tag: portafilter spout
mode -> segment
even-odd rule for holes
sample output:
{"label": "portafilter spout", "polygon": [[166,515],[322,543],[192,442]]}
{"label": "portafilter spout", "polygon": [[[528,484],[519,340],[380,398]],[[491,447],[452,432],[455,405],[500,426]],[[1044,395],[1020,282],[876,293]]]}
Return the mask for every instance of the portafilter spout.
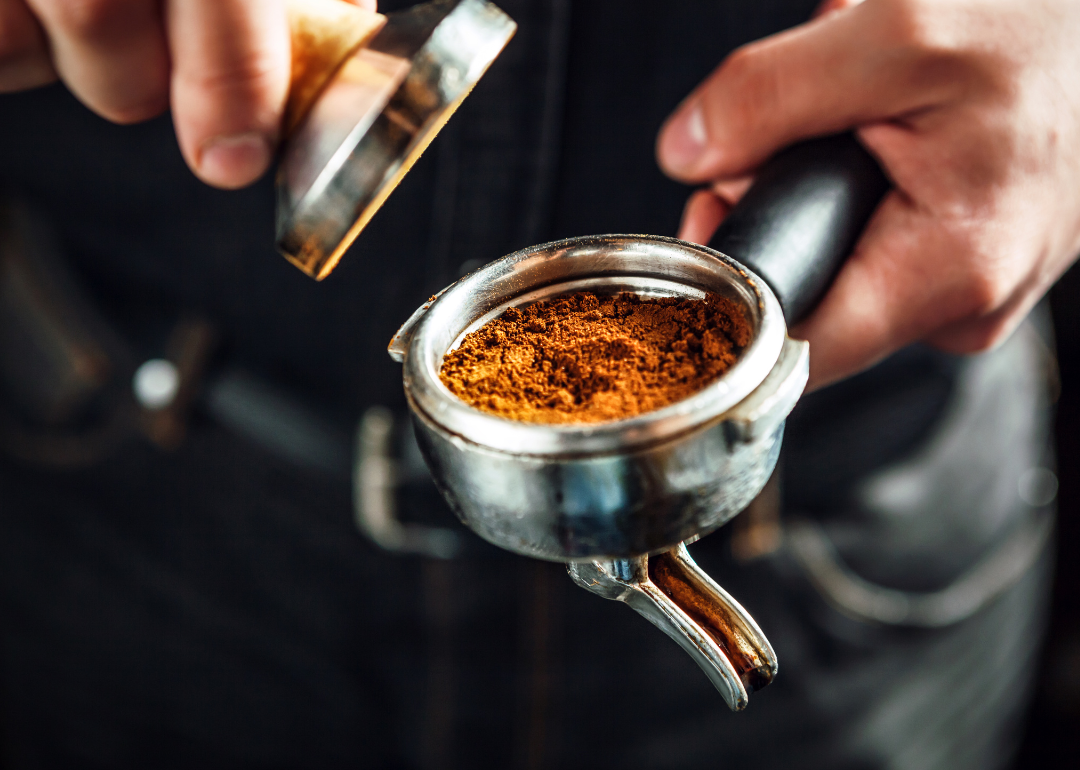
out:
{"label": "portafilter spout", "polygon": [[570,563],[567,570],[576,584],[602,597],[625,602],[670,637],[692,657],[734,711],[747,706],[749,694],[769,684],[777,672],[777,660],[772,647],[752,617],[693,561],[684,543],[668,551],[634,558]]}
{"label": "portafilter spout", "polygon": [[[658,236],[590,236],[531,247],[491,263],[447,288],[413,314],[390,343],[390,355],[403,363],[403,381],[420,449],[442,494],[461,520],[484,539],[525,556],[568,562],[570,575],[579,585],[603,597],[627,603],[670,636],[692,656],[734,710],[746,706],[749,693],[771,682],[778,668],[774,650],[750,615],[694,563],[684,545],[716,529],[742,511],[764,487],[776,464],[786,418],[802,393],[808,378],[808,344],[789,338],[786,326],[814,306],[889,186],[879,167],[850,134],[815,140],[788,149],[760,168],[755,184],[727,217],[710,248]],[[468,333],[513,307],[579,291],[701,298],[713,291],[741,305],[753,334],[730,371],[683,401],[628,419],[584,425],[542,425],[512,421],[472,408],[452,395],[438,378],[443,358]]]}
{"label": "portafilter spout", "polygon": [[308,275],[321,280],[333,270],[340,258],[512,37],[517,25],[488,0],[435,0],[386,17],[338,0],[287,0],[292,46],[292,75],[283,128],[284,141],[277,173],[277,246],[284,256]]}

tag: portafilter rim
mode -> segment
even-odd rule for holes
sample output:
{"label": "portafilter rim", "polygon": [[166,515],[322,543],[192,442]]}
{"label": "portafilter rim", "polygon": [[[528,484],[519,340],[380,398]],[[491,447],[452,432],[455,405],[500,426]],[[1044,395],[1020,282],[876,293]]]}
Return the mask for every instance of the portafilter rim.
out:
{"label": "portafilter rim", "polygon": [[[542,457],[595,455],[622,453],[665,441],[715,421],[755,391],[779,359],[787,330],[780,304],[765,282],[734,259],[712,249],[670,237],[619,234],[578,237],[528,247],[494,261],[450,285],[412,315],[390,343],[390,354],[404,363],[404,384],[411,406],[444,431],[489,450]],[[602,277],[649,279],[717,293],[741,301],[748,313],[754,337],[730,370],[698,392],[668,406],[627,419],[587,424],[541,424],[511,420],[474,408],[455,396],[438,377],[443,357],[474,322],[503,305],[543,287]]]}

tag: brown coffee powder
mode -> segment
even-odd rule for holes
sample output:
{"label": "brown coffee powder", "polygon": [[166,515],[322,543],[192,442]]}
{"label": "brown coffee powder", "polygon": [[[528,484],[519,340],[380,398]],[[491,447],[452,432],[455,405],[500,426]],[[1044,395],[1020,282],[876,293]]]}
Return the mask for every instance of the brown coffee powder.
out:
{"label": "brown coffee powder", "polygon": [[750,327],[743,310],[736,302],[713,294],[701,300],[678,298],[645,298],[629,293],[607,296],[581,292],[534,304],[522,310],[513,308],[465,337],[460,346],[445,356],[440,373],[441,380],[455,395],[476,408],[511,419],[537,423],[589,423],[623,419],[663,407],[695,393],[728,370],[751,339]]}

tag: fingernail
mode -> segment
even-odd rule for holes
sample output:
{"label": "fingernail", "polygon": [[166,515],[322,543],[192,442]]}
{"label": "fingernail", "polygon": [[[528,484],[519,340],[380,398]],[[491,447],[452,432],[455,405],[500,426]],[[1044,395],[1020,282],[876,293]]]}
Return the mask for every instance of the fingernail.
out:
{"label": "fingernail", "polygon": [[263,174],[270,162],[271,156],[271,146],[266,137],[258,133],[252,132],[239,135],[214,137],[204,143],[199,160],[199,175],[210,184],[225,188],[235,188],[244,186],[256,180]]}
{"label": "fingernail", "polygon": [[707,147],[707,135],[703,111],[699,102],[687,109],[682,110],[668,125],[664,131],[659,150],[660,162],[669,170],[675,172],[687,172],[693,169]]}

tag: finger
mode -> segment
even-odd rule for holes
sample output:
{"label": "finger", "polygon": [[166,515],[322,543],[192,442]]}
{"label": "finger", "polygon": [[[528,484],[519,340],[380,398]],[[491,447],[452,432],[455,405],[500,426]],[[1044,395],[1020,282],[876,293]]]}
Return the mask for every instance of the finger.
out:
{"label": "finger", "polygon": [[703,245],[707,245],[711,239],[716,229],[727,213],[729,208],[724,201],[708,190],[698,190],[692,194],[685,205],[677,237],[684,240]]}
{"label": "finger", "polygon": [[229,189],[245,186],[260,177],[269,165],[277,140],[289,79],[289,37],[283,0],[166,0],[167,35],[173,60],[172,99],[177,135],[185,159],[196,174],[211,185]]}
{"label": "finger", "polygon": [[[869,125],[859,130],[860,140],[877,156],[890,159],[898,189],[911,192],[921,210],[923,226],[938,233],[936,240],[926,239],[926,251],[909,255],[909,259],[925,258],[939,266],[934,274],[950,275],[942,269],[952,268],[955,279],[944,287],[952,293],[946,300],[935,300],[944,307],[953,307],[957,321],[944,316],[940,327],[929,327],[920,339],[949,353],[968,354],[986,350],[1006,339],[1067,266],[1038,256],[1043,253],[1032,245],[1039,241],[1041,215],[1053,217],[1052,207],[1027,190],[1002,198],[999,172],[988,162],[986,150],[963,140],[964,132],[952,140],[926,144],[919,129],[907,129],[891,124]],[[1060,244],[1049,251],[1073,251],[1075,247]],[[1061,205],[1067,212],[1072,206],[1066,198]],[[1029,266],[1026,254],[1034,260]]]}
{"label": "finger", "polygon": [[946,352],[957,354],[968,354],[988,350],[1007,339],[1049,289],[1059,275],[1049,276],[1035,274],[1020,283],[1003,305],[990,313],[950,324],[932,332],[925,340],[929,344]]}
{"label": "finger", "polygon": [[[879,208],[877,215],[819,304],[807,319],[791,329],[792,336],[810,341],[810,381],[807,389],[815,389],[858,372],[902,346],[908,338],[917,339],[918,331],[897,329],[893,323],[901,308],[907,311],[909,319],[915,315],[913,304],[918,298],[903,289],[909,286],[901,269],[903,255],[916,244],[896,239],[896,221],[910,221],[913,213],[897,193],[891,193]],[[912,266],[911,275],[920,276],[920,271]]]}
{"label": "finger", "polygon": [[948,58],[922,56],[912,42],[914,21],[904,16],[908,5],[895,3],[863,3],[842,13],[831,14],[745,47],[735,52],[679,107],[660,132],[657,145],[658,161],[669,175],[691,183],[747,173],[780,148],[807,137],[838,132],[863,123],[910,114],[944,102],[964,86]]}
{"label": "finger", "polygon": [[16,92],[46,84],[56,79],[56,73],[50,58],[47,42],[39,23],[22,0],[0,0],[0,93]]}
{"label": "finger", "polygon": [[825,296],[809,317],[792,330],[793,335],[810,341],[810,388],[817,388],[863,370],[901,348],[965,318],[986,317],[989,307],[1001,307],[1000,299],[990,296],[992,273],[986,272],[975,282],[970,262],[971,243],[934,213],[912,202],[899,190],[888,194]]}
{"label": "finger", "polygon": [[712,192],[721,198],[727,204],[729,208],[739,201],[751,187],[755,178],[751,175],[744,176],[728,179],[714,180],[710,186]]}
{"label": "finger", "polygon": [[70,90],[93,111],[114,122],[129,123],[147,119],[165,110],[168,103],[168,75],[169,63],[159,4],[145,0],[27,0],[44,27],[50,42],[52,59],[58,73]]}
{"label": "finger", "polygon": [[975,319],[966,319],[957,323],[947,325],[926,337],[925,342],[930,345],[946,352],[960,355],[987,350],[995,346],[1008,337],[1043,293],[1039,293],[1026,297],[1018,296],[1006,306],[986,317]]}
{"label": "finger", "polygon": [[[912,261],[912,257],[942,251],[940,242],[935,249],[934,222],[896,191],[887,198],[827,294],[808,319],[792,329],[792,335],[811,342],[811,390],[853,374],[950,320],[947,311],[949,304],[928,299],[932,286],[953,285],[945,269],[935,271],[936,259]],[[687,201],[678,235],[680,239],[707,245],[730,210],[730,204],[709,190],[697,190]],[[921,303],[930,304],[930,309],[920,308]]]}
{"label": "finger", "polygon": [[733,179],[715,181],[708,189],[695,191],[687,201],[680,221],[679,238],[704,245],[708,244],[720,223],[751,186],[753,182],[753,177],[747,176]]}
{"label": "finger", "polygon": [[[931,216],[908,201],[902,193],[894,192],[887,197],[823,300],[807,320],[792,329],[792,336],[811,341],[811,390],[860,371],[940,326],[945,329],[969,307],[946,298],[964,284],[964,277],[937,256],[958,250]],[[707,245],[732,206],[708,189],[693,192],[684,210],[678,238]]]}

